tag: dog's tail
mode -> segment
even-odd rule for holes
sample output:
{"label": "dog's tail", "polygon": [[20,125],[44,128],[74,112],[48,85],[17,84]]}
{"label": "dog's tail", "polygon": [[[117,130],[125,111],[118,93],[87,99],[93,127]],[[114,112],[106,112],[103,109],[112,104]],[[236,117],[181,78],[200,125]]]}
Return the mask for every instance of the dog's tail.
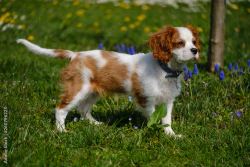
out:
{"label": "dog's tail", "polygon": [[76,53],[68,50],[56,49],[52,49],[42,48],[39,46],[28,41],[29,40],[21,39],[17,39],[17,43],[20,43],[24,45],[27,49],[36,54],[50,57],[63,58],[73,59],[76,55]]}

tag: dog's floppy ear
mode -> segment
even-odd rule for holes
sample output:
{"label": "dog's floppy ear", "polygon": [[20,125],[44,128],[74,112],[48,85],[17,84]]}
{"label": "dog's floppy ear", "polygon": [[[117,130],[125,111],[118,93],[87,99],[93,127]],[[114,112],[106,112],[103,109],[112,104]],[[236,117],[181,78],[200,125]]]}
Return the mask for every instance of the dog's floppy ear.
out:
{"label": "dog's floppy ear", "polygon": [[200,52],[201,47],[201,43],[199,35],[199,33],[196,27],[194,27],[191,25],[187,25],[186,27],[191,31],[195,39],[195,45],[199,52]]}
{"label": "dog's floppy ear", "polygon": [[167,27],[163,29],[156,33],[151,36],[148,42],[149,46],[151,49],[153,53],[154,58],[163,62],[166,63],[171,59],[172,55],[172,50],[173,46],[172,42],[173,36],[176,31],[177,30],[173,27]]}

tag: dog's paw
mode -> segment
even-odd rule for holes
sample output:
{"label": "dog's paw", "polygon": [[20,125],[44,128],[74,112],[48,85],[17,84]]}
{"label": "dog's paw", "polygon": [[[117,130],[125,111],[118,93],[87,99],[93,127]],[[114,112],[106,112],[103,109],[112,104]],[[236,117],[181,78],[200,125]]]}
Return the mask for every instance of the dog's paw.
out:
{"label": "dog's paw", "polygon": [[165,134],[171,137],[173,137],[177,139],[184,137],[180,134],[176,135],[175,133],[170,126],[165,128],[164,129]]}

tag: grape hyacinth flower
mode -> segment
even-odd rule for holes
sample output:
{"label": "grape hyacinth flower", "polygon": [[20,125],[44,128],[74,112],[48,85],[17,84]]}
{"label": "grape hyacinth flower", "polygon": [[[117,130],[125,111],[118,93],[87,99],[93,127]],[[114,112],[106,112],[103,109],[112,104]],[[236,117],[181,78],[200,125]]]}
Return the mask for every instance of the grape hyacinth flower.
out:
{"label": "grape hyacinth flower", "polygon": [[189,70],[188,72],[188,76],[191,80],[193,73],[192,75],[192,71]]}
{"label": "grape hyacinth flower", "polygon": [[104,48],[103,43],[99,43],[98,45],[98,49],[102,50]]}
{"label": "grape hyacinth flower", "polygon": [[243,75],[244,73],[243,67],[240,67],[240,70],[238,72],[239,75]]}
{"label": "grape hyacinth flower", "polygon": [[120,46],[121,52],[125,53],[127,50],[127,48],[125,44],[121,44]]}
{"label": "grape hyacinth flower", "polygon": [[183,70],[184,72],[184,79],[186,82],[189,78],[188,71],[189,71],[187,67],[188,66],[184,66]]}
{"label": "grape hyacinth flower", "polygon": [[233,67],[232,63],[231,62],[228,66],[228,70],[231,71],[232,71]]}
{"label": "grape hyacinth flower", "polygon": [[219,64],[215,64],[214,66],[214,70],[216,73],[220,73],[219,72],[220,67]]}
{"label": "grape hyacinth flower", "polygon": [[193,74],[196,75],[198,75],[199,71],[197,65],[198,64],[194,64]]}
{"label": "grape hyacinth flower", "polygon": [[250,58],[249,60],[248,58],[247,63],[248,68],[250,68]]}
{"label": "grape hyacinth flower", "polygon": [[225,76],[224,71],[221,70],[219,74],[219,78],[221,81],[225,79]]}
{"label": "grape hyacinth flower", "polygon": [[244,114],[240,111],[236,111],[235,113],[238,118],[241,118],[243,115]]}
{"label": "grape hyacinth flower", "polygon": [[234,70],[237,71],[238,71],[239,67],[237,63],[234,65]]}

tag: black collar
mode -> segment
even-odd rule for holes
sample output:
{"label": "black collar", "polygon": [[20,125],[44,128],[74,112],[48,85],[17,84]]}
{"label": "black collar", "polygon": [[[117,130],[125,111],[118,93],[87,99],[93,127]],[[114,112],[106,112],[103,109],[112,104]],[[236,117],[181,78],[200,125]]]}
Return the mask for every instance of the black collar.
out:
{"label": "black collar", "polygon": [[183,71],[175,70],[174,70],[169,67],[168,68],[168,64],[164,63],[163,62],[158,60],[158,63],[164,72],[165,71],[167,73],[165,77],[166,78],[177,78],[182,72]]}

